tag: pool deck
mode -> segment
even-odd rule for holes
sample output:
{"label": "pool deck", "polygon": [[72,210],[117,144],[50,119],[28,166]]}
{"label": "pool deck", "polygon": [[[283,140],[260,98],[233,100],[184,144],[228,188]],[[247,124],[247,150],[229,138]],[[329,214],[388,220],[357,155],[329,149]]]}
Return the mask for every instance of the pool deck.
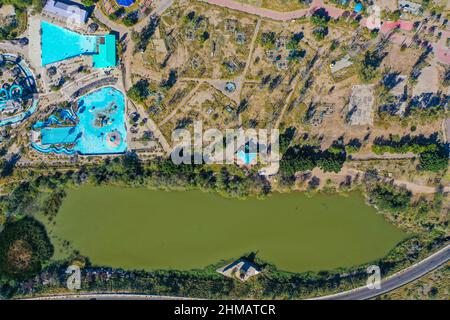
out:
{"label": "pool deck", "polygon": [[[29,15],[28,19],[29,27],[28,26],[29,33],[29,37],[28,54],[30,63],[41,77],[41,79],[44,79],[46,70],[45,67],[41,67],[41,45],[40,38],[41,40],[40,31],[40,27],[41,19],[38,15],[32,16],[34,15]],[[48,92],[50,91],[45,81],[42,81],[44,92]]]}

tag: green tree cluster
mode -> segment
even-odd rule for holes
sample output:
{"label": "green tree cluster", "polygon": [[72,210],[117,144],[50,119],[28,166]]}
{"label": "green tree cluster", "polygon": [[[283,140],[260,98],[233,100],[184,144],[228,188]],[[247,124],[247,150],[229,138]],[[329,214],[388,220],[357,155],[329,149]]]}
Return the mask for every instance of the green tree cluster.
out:
{"label": "green tree cluster", "polygon": [[5,228],[0,234],[0,274],[2,278],[16,280],[21,280],[29,278],[37,274],[45,263],[50,259],[53,254],[53,247],[46,233],[45,227],[34,219],[27,217],[15,222],[10,222],[6,223]]}
{"label": "green tree cluster", "polygon": [[409,152],[420,155],[419,160],[420,160],[418,170],[437,172],[448,169],[449,151],[447,145],[438,141],[436,133],[427,138],[421,135],[413,137],[407,136],[401,137],[391,135],[388,139],[380,138],[376,138],[372,147],[372,151],[377,154],[390,153],[399,153],[403,154]]}
{"label": "green tree cluster", "polygon": [[320,41],[324,39],[328,33],[328,24],[330,20],[330,16],[329,16],[327,11],[323,8],[316,10],[312,16],[311,17],[311,23],[312,23],[314,27],[313,34],[316,40]]}
{"label": "green tree cluster", "polygon": [[392,185],[388,184],[378,183],[368,189],[368,194],[370,198],[374,201],[376,206],[381,210],[387,210],[395,212],[405,210],[409,208],[412,196],[411,192],[403,189],[398,189]]}
{"label": "green tree cluster", "polygon": [[144,103],[150,94],[149,83],[146,79],[142,79],[137,82],[128,90],[127,95],[130,99],[139,103]]}
{"label": "green tree cluster", "polygon": [[316,147],[307,145],[303,146],[296,145],[287,149],[280,163],[281,172],[285,175],[291,176],[298,172],[311,170],[317,167],[321,168],[324,172],[338,172],[341,170],[346,158],[346,153],[344,148],[339,145],[332,145],[329,149],[322,151]]}

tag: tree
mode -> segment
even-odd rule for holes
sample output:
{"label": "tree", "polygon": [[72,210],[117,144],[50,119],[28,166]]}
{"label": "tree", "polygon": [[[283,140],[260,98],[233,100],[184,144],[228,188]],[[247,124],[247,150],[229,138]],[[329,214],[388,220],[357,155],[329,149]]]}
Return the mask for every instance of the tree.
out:
{"label": "tree", "polygon": [[130,13],[122,20],[124,24],[124,25],[129,27],[135,25],[138,21],[138,17],[136,13],[135,12],[131,12],[133,13]]}
{"label": "tree", "polygon": [[274,32],[265,32],[263,33],[262,33],[260,38],[259,41],[262,46],[266,49],[269,50],[274,48],[275,46],[276,36]]}
{"label": "tree", "polygon": [[369,195],[375,202],[378,208],[382,210],[387,210],[391,211],[396,212],[407,209],[410,205],[410,203],[412,196],[411,192],[403,189],[396,189],[393,185],[387,184],[377,184],[368,190]]}
{"label": "tree", "polygon": [[374,79],[379,75],[378,69],[385,55],[385,54],[375,50],[373,51],[366,51],[363,59],[359,64],[359,68],[358,72],[361,80],[364,82],[369,82]]}
{"label": "tree", "polygon": [[53,247],[46,233],[45,228],[40,222],[28,217],[15,222],[9,222],[5,225],[5,229],[0,235],[0,270],[2,275],[8,279],[21,280],[29,278],[37,274],[41,269],[43,264],[50,259],[53,254]]}
{"label": "tree", "polygon": [[285,153],[289,146],[296,132],[296,128],[294,127],[290,127],[286,129],[284,133],[280,135],[279,140],[280,148],[280,153],[283,154]]}
{"label": "tree", "polygon": [[315,27],[314,31],[313,29],[313,34],[316,40],[319,41],[323,40],[328,33],[328,23],[330,19],[330,18],[327,12],[324,8],[323,8],[316,10],[312,16],[311,17],[311,22]]}
{"label": "tree", "polygon": [[149,21],[148,25],[139,33],[135,32],[133,34],[133,40],[137,43],[136,48],[142,52],[144,52],[146,49],[151,38],[159,25],[160,20],[158,16],[154,15],[153,15]]}
{"label": "tree", "polygon": [[427,151],[420,154],[420,160],[419,169],[425,171],[439,172],[448,168],[448,164],[449,156],[448,152],[444,146],[440,146],[439,150],[433,151]]}
{"label": "tree", "polygon": [[328,12],[323,8],[319,8],[321,9],[316,10],[312,16],[311,15],[311,20],[312,24],[316,27],[325,28],[327,28],[330,17],[328,14]]}
{"label": "tree", "polygon": [[127,96],[131,99],[137,102],[142,103],[147,99],[150,94],[149,85],[148,81],[145,79],[141,79],[130,88],[127,93]]}
{"label": "tree", "polygon": [[325,172],[333,172],[337,173],[340,172],[345,161],[346,157],[345,150],[342,148],[335,146],[331,146],[329,149],[322,153],[318,160],[317,165]]}
{"label": "tree", "polygon": [[99,0],[81,0],[81,2],[84,6],[89,7],[94,6],[97,2]]}

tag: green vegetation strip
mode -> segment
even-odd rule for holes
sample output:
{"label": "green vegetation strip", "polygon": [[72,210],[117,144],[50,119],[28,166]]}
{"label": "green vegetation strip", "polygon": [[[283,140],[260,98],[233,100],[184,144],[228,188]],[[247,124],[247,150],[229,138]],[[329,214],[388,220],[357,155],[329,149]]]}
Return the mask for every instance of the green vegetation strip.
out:
{"label": "green vegetation strip", "polygon": [[279,269],[296,272],[326,270],[366,263],[384,256],[407,235],[387,222],[373,208],[366,205],[362,196],[356,193],[347,197],[335,195],[314,195],[311,199],[301,193],[275,194],[262,201],[252,198],[245,200],[227,199],[213,194],[196,191],[179,192],[153,191],[144,188],[92,187],[83,187],[69,190],[54,223],[49,225],[50,234],[55,246],[56,258],[62,258],[71,253],[63,241],[68,239],[71,248],[90,258],[94,264],[131,269],[171,269],[184,270],[199,268],[251,252],[256,252],[258,257],[276,265]]}

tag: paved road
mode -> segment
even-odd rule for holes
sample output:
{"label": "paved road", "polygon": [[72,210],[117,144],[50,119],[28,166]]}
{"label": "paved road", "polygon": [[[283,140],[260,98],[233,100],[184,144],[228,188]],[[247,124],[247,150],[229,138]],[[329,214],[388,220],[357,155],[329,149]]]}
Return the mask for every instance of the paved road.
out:
{"label": "paved road", "polygon": [[41,297],[30,298],[20,299],[21,300],[197,300],[183,297],[167,296],[145,295],[135,294],[120,293],[114,294],[109,293],[99,294],[81,293],[79,294],[74,294],[60,295],[56,295]]}
{"label": "paved road", "polygon": [[117,32],[119,32],[120,36],[124,36],[123,35],[128,33],[129,29],[125,26],[121,24],[115,22],[111,20],[102,12],[100,8],[100,4],[99,4],[95,7],[93,15],[102,23],[111,29]]}
{"label": "paved road", "polygon": [[448,245],[429,257],[416,264],[393,275],[382,281],[380,289],[369,289],[365,286],[349,291],[338,294],[317,298],[314,300],[361,300],[370,299],[405,285],[423,276],[448,262],[450,259],[450,245]]}

